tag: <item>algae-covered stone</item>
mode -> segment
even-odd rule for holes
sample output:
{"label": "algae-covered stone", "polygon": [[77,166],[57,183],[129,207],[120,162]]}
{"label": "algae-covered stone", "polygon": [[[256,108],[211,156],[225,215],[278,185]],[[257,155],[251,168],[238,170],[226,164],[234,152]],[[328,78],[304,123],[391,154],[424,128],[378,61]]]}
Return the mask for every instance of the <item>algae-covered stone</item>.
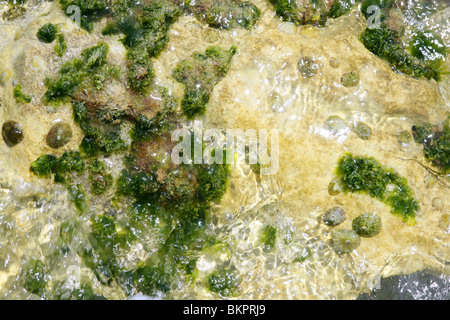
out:
{"label": "algae-covered stone", "polygon": [[438,224],[439,228],[444,232],[448,234],[450,234],[450,215],[448,214],[443,214],[440,218]]}
{"label": "algae-covered stone", "polygon": [[337,134],[343,132],[347,129],[347,126],[344,120],[340,117],[336,115],[334,115],[327,118],[324,125],[326,130],[330,131],[334,134]]}
{"label": "algae-covered stone", "polygon": [[292,22],[298,25],[312,24],[313,25],[323,26],[327,20],[328,12],[328,7],[326,1],[322,0],[295,0],[297,1],[289,0],[268,0],[274,7],[277,15],[280,16],[283,21],[287,21]]}
{"label": "algae-covered stone", "polygon": [[261,13],[257,6],[249,1],[231,0],[216,0],[212,1],[208,0],[199,0],[190,2],[187,9],[194,14],[197,18],[199,20],[207,23],[210,27],[224,29],[230,29],[237,25],[238,25],[246,29],[250,29],[256,24],[260,17]]}
{"label": "algae-covered stone", "polygon": [[382,165],[374,157],[361,156],[357,156],[347,153],[339,159],[336,172],[343,186],[344,193],[352,192],[365,193],[383,202],[392,208],[392,213],[398,215],[406,222],[412,225],[416,223],[415,218],[420,205],[414,196],[406,178],[400,175],[393,169]]}
{"label": "algae-covered stone", "polygon": [[330,183],[328,187],[328,191],[329,195],[336,195],[340,193],[343,189],[342,185],[339,180],[340,179],[333,179]]}
{"label": "algae-covered stone", "polygon": [[298,69],[304,78],[309,78],[313,77],[317,74],[319,66],[318,62],[313,58],[306,56],[300,59],[298,63]]}
{"label": "algae-covered stone", "polygon": [[372,131],[371,132],[371,128],[364,123],[362,122],[358,122],[354,125],[353,130],[358,136],[360,138],[363,140],[367,140],[370,139]]}
{"label": "algae-covered stone", "polygon": [[363,237],[372,237],[378,235],[381,231],[382,225],[381,218],[377,214],[373,213],[364,213],[353,220],[352,225],[352,229],[359,235]]}
{"label": "algae-covered stone", "polygon": [[40,28],[37,33],[37,38],[41,41],[45,43],[49,43],[53,42],[56,38],[57,34],[57,28],[54,24],[50,23],[47,23]]}
{"label": "algae-covered stone", "polygon": [[46,137],[46,142],[51,148],[56,149],[63,147],[65,145],[71,140],[72,136],[72,131],[70,126],[66,123],[57,123],[50,129]]}
{"label": "algae-covered stone", "polygon": [[408,130],[403,130],[399,132],[398,137],[398,141],[401,145],[405,145],[409,143],[411,140],[411,135]]}
{"label": "algae-covered stone", "polygon": [[360,244],[360,237],[355,231],[342,229],[343,230],[337,230],[333,235],[331,245],[334,251],[339,254],[348,253],[356,249]]}
{"label": "algae-covered stone", "polygon": [[347,72],[349,73],[345,73],[341,78],[341,82],[344,87],[353,87],[359,84],[360,80],[360,78],[358,74],[354,72]]}
{"label": "algae-covered stone", "polygon": [[207,48],[205,53],[195,53],[190,57],[180,62],[172,73],[175,80],[185,85],[185,93],[182,101],[181,106],[185,114],[188,118],[193,118],[194,116],[202,114],[206,112],[206,108],[215,85],[225,77],[229,69],[232,57],[236,54],[237,49],[234,45],[230,50],[225,50],[219,47],[212,46]]}
{"label": "algae-covered stone", "polygon": [[326,213],[322,216],[322,220],[325,225],[333,227],[338,225],[342,223],[345,219],[345,210],[341,207],[335,207],[328,209]]}
{"label": "algae-covered stone", "polygon": [[18,123],[10,120],[5,122],[2,127],[2,136],[4,140],[4,141],[8,147],[13,147],[20,143],[24,138],[24,134],[22,126]]}

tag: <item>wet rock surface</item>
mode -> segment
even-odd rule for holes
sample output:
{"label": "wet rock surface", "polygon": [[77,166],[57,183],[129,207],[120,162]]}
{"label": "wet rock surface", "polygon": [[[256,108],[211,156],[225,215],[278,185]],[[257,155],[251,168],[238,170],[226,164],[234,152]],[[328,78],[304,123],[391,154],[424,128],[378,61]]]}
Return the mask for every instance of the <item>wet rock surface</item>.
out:
{"label": "wet rock surface", "polygon": [[428,270],[423,270],[411,274],[394,276],[385,278],[381,278],[380,282],[376,285],[378,288],[372,290],[370,294],[365,293],[359,296],[357,300],[450,300],[450,277]]}

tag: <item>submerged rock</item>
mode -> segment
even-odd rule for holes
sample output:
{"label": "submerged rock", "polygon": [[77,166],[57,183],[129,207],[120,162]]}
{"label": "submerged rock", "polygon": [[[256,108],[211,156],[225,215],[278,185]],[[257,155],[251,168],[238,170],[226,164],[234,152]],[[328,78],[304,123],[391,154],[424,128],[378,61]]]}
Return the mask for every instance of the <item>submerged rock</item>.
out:
{"label": "submerged rock", "polygon": [[343,208],[339,207],[335,207],[327,210],[327,212],[323,215],[322,220],[323,221],[325,225],[333,227],[338,225],[342,223],[345,219],[345,211]]}
{"label": "submerged rock", "polygon": [[382,278],[376,288],[372,290],[370,294],[365,293],[359,296],[358,300],[450,300],[450,292],[449,285],[450,277],[442,274],[436,274],[434,271],[424,270],[406,275],[399,275]]}
{"label": "submerged rock", "polygon": [[364,213],[353,220],[352,224],[352,228],[359,236],[366,237],[371,237],[375,236],[381,232],[382,225],[381,218],[377,214],[373,213]]}
{"label": "submerged rock", "polygon": [[305,79],[306,78],[310,78],[316,75],[318,71],[319,66],[315,59],[307,56],[305,56],[300,59],[298,63],[298,69]]}
{"label": "submerged rock", "polygon": [[358,136],[360,138],[363,140],[367,140],[370,139],[372,131],[371,132],[371,128],[364,123],[362,122],[358,122],[354,125],[353,130]]}
{"label": "submerged rock", "polygon": [[349,73],[345,73],[341,78],[341,82],[344,87],[353,87],[359,84],[360,78],[358,74],[354,72],[347,72]]}
{"label": "submerged rock", "polygon": [[72,132],[71,128],[68,124],[64,123],[61,122],[54,125],[49,131],[46,137],[46,141],[47,145],[54,149],[57,149],[62,147],[68,143],[71,140],[72,136]]}
{"label": "submerged rock", "polygon": [[359,246],[361,241],[359,235],[355,231],[351,230],[337,230],[333,235],[331,246],[335,252],[339,254],[348,253],[354,250]]}
{"label": "submerged rock", "polygon": [[20,143],[24,138],[24,134],[22,126],[18,123],[14,121],[8,121],[3,124],[2,129],[2,136],[5,142],[8,147],[13,147]]}

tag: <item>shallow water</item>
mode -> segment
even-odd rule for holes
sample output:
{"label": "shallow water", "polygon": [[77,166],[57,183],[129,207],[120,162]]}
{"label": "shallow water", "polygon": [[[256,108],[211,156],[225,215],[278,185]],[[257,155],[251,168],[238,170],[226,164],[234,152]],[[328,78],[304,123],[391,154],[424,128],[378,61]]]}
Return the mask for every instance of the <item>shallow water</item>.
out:
{"label": "shallow water", "polygon": [[[170,77],[171,72],[182,59],[211,45],[218,45],[227,49],[234,45],[239,48],[227,76],[215,87],[205,116],[201,118],[203,129],[275,130],[279,137],[278,169],[274,175],[258,175],[245,162],[233,165],[230,185],[222,201],[214,205],[208,218],[209,232],[220,239],[225,248],[219,252],[195,251],[197,279],[185,281],[188,277],[180,271],[180,279],[165,298],[178,299],[210,299],[221,298],[207,290],[204,279],[214,270],[226,267],[236,272],[240,284],[234,299],[354,299],[380,285],[381,278],[429,269],[450,278],[450,233],[439,223],[444,214],[449,214],[448,176],[437,178],[426,169],[421,146],[412,142],[404,144],[398,143],[398,133],[418,123],[437,123],[449,115],[450,101],[449,75],[440,82],[416,79],[393,71],[388,64],[370,53],[358,39],[366,23],[357,8],[323,27],[298,26],[280,21],[266,1],[254,0],[262,14],[261,19],[251,32],[238,28],[227,31],[211,29],[190,16],[184,16],[170,29],[170,40],[162,54],[154,62],[157,84],[167,87],[172,95],[181,99],[184,89]],[[42,140],[54,120],[61,119],[73,125],[73,139],[60,152],[77,148],[82,137],[81,130],[73,122],[70,105],[49,111],[37,98],[29,105],[17,106],[11,94],[14,79],[36,97],[45,93],[44,76],[55,74],[63,62],[35,39],[36,30],[45,22],[63,23],[69,49],[63,60],[77,56],[83,48],[96,44],[99,38],[110,44],[110,59],[123,66],[124,47],[113,37],[103,37],[97,29],[90,35],[82,31],[58,10],[54,10],[55,3],[38,3],[25,17],[13,22],[0,21],[1,72],[12,75],[0,89],[1,106],[0,115],[1,122],[12,119],[20,122],[26,131],[25,141],[13,148],[0,144],[0,297],[4,299],[39,299],[24,289],[20,274],[26,259],[36,258],[44,260],[49,269],[48,282],[54,283],[71,277],[71,270],[77,270],[82,279],[89,281],[97,293],[111,299],[126,299],[126,294],[115,284],[101,284],[74,250],[63,251],[57,232],[63,222],[76,220],[89,225],[90,216],[107,211],[120,217],[125,207],[117,208],[101,200],[93,203],[87,215],[81,217],[69,200],[65,189],[50,182],[37,179],[29,172],[29,164],[41,154],[53,151]],[[363,194],[339,194],[331,197],[327,191],[338,160],[345,152],[373,156],[406,177],[420,205],[416,226],[406,225],[382,203]],[[329,245],[333,229],[320,222],[322,214],[335,205],[345,208],[347,218],[339,228],[351,229],[352,219],[364,212],[376,212],[382,219],[383,231],[374,238],[364,238],[357,249],[345,255],[336,254]],[[433,1],[411,19],[411,23],[436,30],[448,46],[450,42],[449,8],[445,1]],[[165,238],[156,224],[148,229],[140,241],[119,257],[121,266],[128,268],[149,257]],[[275,248],[269,252],[259,241],[262,228],[267,225],[275,226],[278,232]],[[318,68],[314,76],[305,78],[297,66],[301,57],[312,57]],[[370,140],[361,140],[350,128],[357,121],[365,122],[373,130]],[[357,72],[361,77],[356,87],[344,87],[339,80],[346,72]],[[89,228],[81,228],[72,243],[73,248],[87,247]],[[112,156],[106,161],[114,177],[119,175],[121,168],[118,158]],[[325,123],[330,116],[338,116],[343,120],[338,131],[329,130]],[[111,99],[119,104],[129,97],[109,87]],[[195,123],[185,122],[191,128]],[[306,258],[295,261],[299,255]]]}

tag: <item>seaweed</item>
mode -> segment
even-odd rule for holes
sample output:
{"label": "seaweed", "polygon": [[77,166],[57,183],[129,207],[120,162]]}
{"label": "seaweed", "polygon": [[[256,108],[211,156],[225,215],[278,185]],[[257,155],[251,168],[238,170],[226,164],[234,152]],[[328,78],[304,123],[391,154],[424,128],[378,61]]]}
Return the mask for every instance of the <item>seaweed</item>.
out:
{"label": "seaweed", "polygon": [[67,50],[67,45],[64,36],[65,35],[59,34],[57,36],[57,41],[54,48],[57,55],[60,57],[64,56]]}
{"label": "seaweed", "polygon": [[283,21],[292,22],[298,25],[302,25],[309,24],[313,25],[322,26],[326,24],[328,13],[328,6],[324,0],[308,0],[300,2],[301,1],[285,0],[268,0],[274,6],[276,13]]}
{"label": "seaweed", "polygon": [[219,47],[208,47],[204,53],[195,53],[190,57],[180,62],[173,72],[174,79],[185,85],[185,92],[181,104],[184,113],[188,118],[192,118],[197,115],[200,115],[206,112],[206,108],[215,85],[225,76],[229,69],[232,57],[236,54],[237,48],[233,46],[229,51],[225,50]]}
{"label": "seaweed", "polygon": [[127,149],[127,144],[121,137],[121,122],[126,117],[126,113],[121,109],[113,109],[106,106],[102,106],[83,101],[74,101],[72,104],[75,122],[78,124],[85,135],[80,145],[80,150],[86,155],[92,157],[100,154],[104,154],[108,155],[114,152],[122,151]]}
{"label": "seaweed", "polygon": [[419,78],[434,79],[439,82],[442,71],[433,64],[427,63],[415,57],[405,50],[399,43],[398,33],[396,31],[389,29],[386,25],[382,24],[379,28],[368,28],[361,34],[361,40],[367,49],[377,56],[385,60],[393,66],[397,70],[407,75],[412,75]]}
{"label": "seaweed", "polygon": [[332,18],[337,18],[349,12],[355,5],[357,1],[358,0],[335,0],[329,12],[328,11],[328,16]]}
{"label": "seaweed", "polygon": [[128,1],[124,0],[115,2],[112,7],[112,16],[107,25],[101,32],[106,35],[123,34],[122,42],[127,49],[128,71],[128,80],[131,88],[138,92],[143,93],[151,84],[153,80],[154,74],[151,63],[151,58],[158,56],[169,40],[168,33],[170,27],[178,18],[182,13],[182,9],[178,6],[169,1],[156,0],[147,2],[142,5],[135,5],[134,1]]}
{"label": "seaweed", "polygon": [[230,29],[236,26],[240,26],[248,30],[250,30],[257,22],[260,18],[261,12],[256,6],[249,1],[233,0],[221,0],[217,1],[205,0],[201,0],[190,3],[187,7],[187,10],[195,16],[200,21],[207,23],[210,27],[222,29]]}
{"label": "seaweed", "polygon": [[107,64],[108,45],[104,43],[100,43],[96,46],[90,47],[83,50],[80,57],[72,59],[64,64],[59,71],[57,78],[53,79],[46,79],[47,90],[42,99],[45,104],[56,104],[67,102],[74,98],[82,85],[90,86],[98,90],[102,88],[105,81],[112,78],[117,78],[119,73],[118,69]]}
{"label": "seaweed", "polygon": [[57,29],[56,25],[55,25],[51,23],[47,23],[40,28],[37,33],[37,38],[41,41],[45,43],[49,43],[53,42],[56,38],[58,30]]}
{"label": "seaweed", "polygon": [[31,102],[33,97],[31,95],[25,94],[22,91],[22,86],[19,84],[17,84],[13,89],[13,95],[17,103],[21,103],[24,104],[29,103]]}
{"label": "seaweed", "polygon": [[345,193],[352,192],[364,193],[383,202],[391,207],[392,213],[398,215],[406,222],[410,224],[415,224],[415,220],[416,214],[419,208],[419,203],[414,197],[406,179],[398,174],[393,169],[382,166],[377,160],[372,157],[353,156],[352,154],[345,154],[339,160],[336,172]]}
{"label": "seaweed", "polygon": [[450,116],[448,116],[446,120],[441,124],[434,125],[428,124],[412,126],[413,139],[418,143],[423,145],[423,152],[426,159],[441,170],[444,175],[450,171]]}
{"label": "seaweed", "polygon": [[108,14],[109,10],[108,6],[110,1],[106,0],[88,0],[90,1],[82,0],[60,0],[59,2],[64,12],[67,16],[71,16],[74,12],[68,9],[72,6],[76,6],[78,8],[80,15],[80,27],[81,27],[89,32],[93,32],[94,23],[98,21],[107,14]]}

